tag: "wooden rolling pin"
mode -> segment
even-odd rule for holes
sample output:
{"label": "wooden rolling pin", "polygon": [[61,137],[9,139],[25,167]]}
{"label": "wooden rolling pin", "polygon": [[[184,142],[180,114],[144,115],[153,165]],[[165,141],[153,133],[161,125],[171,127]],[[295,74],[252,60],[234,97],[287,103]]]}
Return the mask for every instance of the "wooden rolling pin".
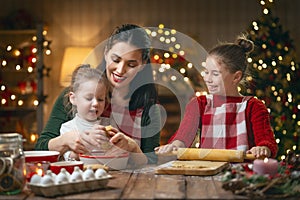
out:
{"label": "wooden rolling pin", "polygon": [[173,153],[167,155],[177,155],[177,159],[180,160],[203,160],[216,161],[237,162],[244,162],[245,159],[249,160],[253,160],[257,158],[252,154],[246,154],[244,151],[240,150],[235,150],[217,149],[213,149],[193,148],[180,148],[176,151],[171,152]]}

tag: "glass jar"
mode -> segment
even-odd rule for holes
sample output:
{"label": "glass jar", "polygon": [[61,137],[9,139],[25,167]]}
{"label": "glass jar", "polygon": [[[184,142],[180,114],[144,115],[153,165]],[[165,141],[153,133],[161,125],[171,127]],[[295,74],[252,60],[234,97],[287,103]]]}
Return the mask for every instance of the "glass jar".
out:
{"label": "glass jar", "polygon": [[0,194],[10,195],[20,193],[23,189],[25,185],[26,181],[25,158],[23,147],[23,143],[22,135],[15,133],[0,133]]}

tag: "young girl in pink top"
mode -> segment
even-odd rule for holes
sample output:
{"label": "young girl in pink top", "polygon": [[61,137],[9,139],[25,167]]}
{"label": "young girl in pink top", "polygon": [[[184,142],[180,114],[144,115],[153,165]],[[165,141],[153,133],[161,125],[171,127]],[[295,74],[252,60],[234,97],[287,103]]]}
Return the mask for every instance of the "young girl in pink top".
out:
{"label": "young girl in pink top", "polygon": [[181,147],[190,147],[196,135],[198,128],[201,130],[200,143],[200,148],[231,149],[243,150],[258,157],[262,156],[275,157],[278,149],[270,123],[269,114],[264,104],[259,100],[251,96],[242,96],[238,90],[238,86],[244,77],[247,66],[247,56],[253,49],[254,45],[252,41],[248,40],[243,36],[239,36],[235,43],[226,43],[218,45],[210,51],[206,60],[206,68],[203,75],[210,95],[196,97],[191,100],[187,106],[184,117],[180,124],[180,127],[170,140],[168,144],[155,149],[160,154],[166,153]]}

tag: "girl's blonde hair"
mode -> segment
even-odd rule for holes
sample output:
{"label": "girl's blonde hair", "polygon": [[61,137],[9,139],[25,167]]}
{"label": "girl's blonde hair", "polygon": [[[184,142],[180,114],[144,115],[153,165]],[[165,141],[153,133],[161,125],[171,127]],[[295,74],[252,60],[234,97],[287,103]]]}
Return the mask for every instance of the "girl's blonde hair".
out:
{"label": "girl's blonde hair", "polygon": [[101,70],[94,68],[93,68],[88,64],[81,64],[74,70],[72,74],[70,86],[68,88],[68,92],[65,94],[64,99],[64,105],[66,109],[71,110],[67,113],[72,117],[74,117],[77,111],[76,106],[72,105],[69,99],[69,96],[70,92],[76,92],[82,83],[83,83],[89,80],[98,80],[98,83],[100,83],[105,87],[106,91],[105,99],[106,103],[106,106],[109,101],[109,96],[108,96],[110,84],[105,75]]}

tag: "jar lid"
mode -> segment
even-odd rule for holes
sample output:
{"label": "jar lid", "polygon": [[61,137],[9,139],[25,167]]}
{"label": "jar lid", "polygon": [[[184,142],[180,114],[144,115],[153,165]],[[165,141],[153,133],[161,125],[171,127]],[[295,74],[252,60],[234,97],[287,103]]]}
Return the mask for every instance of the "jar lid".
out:
{"label": "jar lid", "polygon": [[22,139],[22,135],[18,133],[1,133],[0,136],[0,143],[18,142],[22,142],[23,141]]}

